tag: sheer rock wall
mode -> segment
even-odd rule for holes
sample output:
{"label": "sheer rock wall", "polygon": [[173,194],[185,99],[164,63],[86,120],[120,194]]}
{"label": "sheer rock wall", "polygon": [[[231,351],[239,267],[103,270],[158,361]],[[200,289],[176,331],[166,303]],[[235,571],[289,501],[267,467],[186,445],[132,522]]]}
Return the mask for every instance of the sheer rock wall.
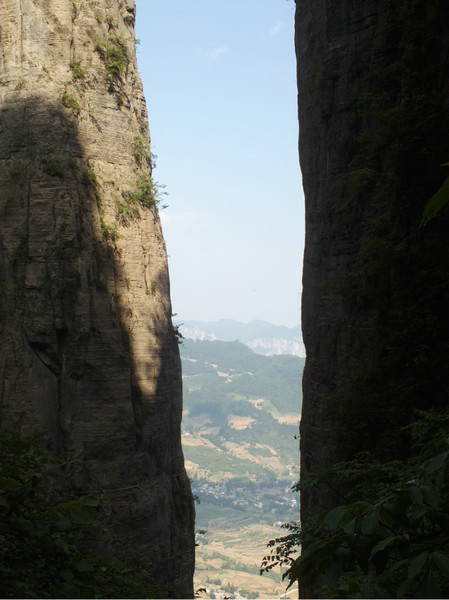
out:
{"label": "sheer rock wall", "polygon": [[[447,402],[448,383],[447,368],[449,329],[447,320],[449,256],[447,237],[448,211],[446,206],[424,227],[421,223],[424,208],[449,174],[441,164],[449,160],[449,94],[449,11],[446,3],[439,0],[411,0],[396,2],[372,0],[296,0],[296,41],[300,135],[300,157],[306,205],[306,238],[303,281],[303,331],[307,357],[303,383],[304,393],[301,427],[301,463],[302,477],[366,450],[386,459],[406,455],[409,450],[401,444],[400,428],[414,417],[414,409],[441,405]],[[324,486],[301,492],[302,521],[321,508],[330,507],[341,501],[334,489]]]}
{"label": "sheer rock wall", "polygon": [[180,437],[182,403],[181,372],[177,340],[172,324],[166,251],[157,209],[153,204],[150,142],[145,101],[136,63],[134,35],[135,6],[133,0],[0,0],[0,428],[19,431],[25,436],[42,435],[52,453],[76,458],[66,466],[72,492],[104,494],[110,535],[105,545],[120,541],[119,554],[127,559],[156,560],[158,581],[176,583],[191,594],[194,562],[193,505],[189,482],[185,473]]}

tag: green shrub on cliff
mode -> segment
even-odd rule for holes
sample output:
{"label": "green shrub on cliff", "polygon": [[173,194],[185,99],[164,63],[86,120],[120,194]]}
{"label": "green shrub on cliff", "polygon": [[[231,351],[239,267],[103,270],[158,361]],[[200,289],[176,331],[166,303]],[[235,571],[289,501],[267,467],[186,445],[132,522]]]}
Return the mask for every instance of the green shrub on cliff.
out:
{"label": "green shrub on cliff", "polygon": [[94,46],[94,50],[98,53],[104,63],[106,72],[110,76],[114,79],[119,80],[125,72],[129,62],[129,58],[127,53],[126,42],[118,36],[114,35],[109,37],[108,41],[97,41]]}
{"label": "green shrub on cliff", "polygon": [[90,598],[175,597],[176,590],[152,586],[149,574],[139,565],[133,566],[111,559],[96,559],[93,549],[95,540],[100,531],[100,499],[90,495],[78,498],[67,499],[58,489],[58,463],[48,458],[37,440],[23,441],[17,434],[1,433],[0,438],[0,598]]}
{"label": "green shrub on cliff", "polygon": [[74,96],[66,92],[64,92],[61,97],[61,101],[64,107],[71,109],[75,116],[79,116],[80,112],[81,112],[81,108],[78,102]]}
{"label": "green shrub on cliff", "polygon": [[[322,577],[326,582],[325,592],[328,597],[361,598],[449,597],[449,442],[447,432],[448,418],[421,411],[421,419],[406,428],[415,450],[413,456],[406,461],[376,462],[365,452],[360,454],[352,461],[338,464],[329,472],[322,474],[306,485],[314,485],[319,479],[334,480],[337,488],[343,486],[352,490],[346,497],[347,502],[331,510],[325,510],[311,521],[307,531],[302,532],[296,524],[285,525],[291,533],[268,543],[272,550],[262,563],[262,570],[268,570],[277,565],[288,566],[284,577],[309,587]],[[298,558],[293,557],[301,543],[305,543],[305,549]]]}
{"label": "green shrub on cliff", "polygon": [[[139,217],[139,207],[147,208],[151,208],[160,206],[161,196],[167,193],[162,191],[165,186],[154,182],[150,173],[143,173],[139,178],[132,192],[123,193],[123,201],[118,202],[117,207],[117,216],[121,221],[125,223],[130,219],[134,219]],[[164,204],[161,208],[166,208]]]}
{"label": "green shrub on cliff", "polygon": [[87,73],[88,72],[84,69],[83,69],[81,65],[81,61],[78,61],[72,60],[69,65],[72,72],[73,77],[75,80],[80,79],[84,79]]}

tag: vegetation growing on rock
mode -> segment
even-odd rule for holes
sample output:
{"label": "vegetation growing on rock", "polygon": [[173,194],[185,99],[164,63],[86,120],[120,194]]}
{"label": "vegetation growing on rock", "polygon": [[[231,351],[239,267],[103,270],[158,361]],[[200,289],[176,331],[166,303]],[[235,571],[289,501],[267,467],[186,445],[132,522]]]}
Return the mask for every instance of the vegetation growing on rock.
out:
{"label": "vegetation growing on rock", "polygon": [[[440,598],[449,596],[449,517],[447,513],[449,502],[449,439],[447,435],[449,416],[421,411],[419,419],[407,427],[405,433],[413,450],[408,460],[378,461],[368,452],[359,453],[352,461],[336,464],[333,468],[309,477],[300,486],[314,487],[320,481],[333,482],[341,489],[342,483],[348,492],[341,498],[343,503],[329,510],[322,511],[302,529],[295,523],[285,524],[289,534],[271,541],[272,553],[264,558],[261,570],[269,570],[277,565],[289,566],[284,576],[292,583],[298,580],[303,586],[313,586],[318,578],[325,578],[323,593],[328,597],[345,598]],[[300,544],[305,544],[304,552],[297,556]]]}
{"label": "vegetation growing on rock", "polygon": [[75,97],[67,92],[64,92],[61,97],[61,101],[64,107],[71,109],[73,113],[77,116],[79,115],[81,111],[81,107]]}
{"label": "vegetation growing on rock", "polygon": [[179,597],[179,590],[170,586],[155,586],[144,565],[135,564],[131,565],[109,558],[97,558],[94,546],[103,527],[102,520],[101,498],[91,495],[72,498],[64,493],[63,473],[66,463],[48,458],[38,440],[23,441],[16,433],[0,433],[0,533],[2,542],[0,552],[0,594],[2,598],[104,598],[137,597],[154,598]]}

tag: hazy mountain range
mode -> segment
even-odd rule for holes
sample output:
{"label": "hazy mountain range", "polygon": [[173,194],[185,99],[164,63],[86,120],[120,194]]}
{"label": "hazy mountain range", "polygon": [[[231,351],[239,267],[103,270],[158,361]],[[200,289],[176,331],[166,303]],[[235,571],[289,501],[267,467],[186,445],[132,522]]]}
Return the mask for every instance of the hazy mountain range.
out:
{"label": "hazy mountain range", "polygon": [[244,323],[228,319],[223,319],[213,322],[206,322],[191,320],[181,323],[179,329],[185,338],[202,341],[239,341],[258,353],[269,356],[274,355],[288,354],[302,357],[306,356],[302,340],[300,326],[290,328],[283,326],[279,326],[260,320],[254,320],[249,323]]}

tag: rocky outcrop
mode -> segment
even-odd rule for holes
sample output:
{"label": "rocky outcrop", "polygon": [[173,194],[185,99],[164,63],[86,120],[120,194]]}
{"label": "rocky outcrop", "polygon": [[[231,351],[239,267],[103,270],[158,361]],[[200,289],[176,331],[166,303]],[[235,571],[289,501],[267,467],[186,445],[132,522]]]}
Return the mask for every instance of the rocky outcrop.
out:
{"label": "rocky outcrop", "polygon": [[[406,2],[296,0],[296,48],[298,64],[300,155],[306,202],[306,236],[303,283],[303,332],[307,355],[301,428],[301,460],[302,478],[364,449],[382,458],[407,456],[408,449],[402,444],[400,428],[414,417],[414,409],[442,405],[447,399],[448,320],[445,315],[449,298],[448,282],[447,207],[443,207],[427,225],[421,224],[424,207],[446,179],[449,150],[447,131],[449,123],[449,38],[447,34],[447,3],[437,0],[413,0]],[[337,503],[335,492],[323,485],[313,491],[304,489],[301,498],[302,522],[319,509]]]}
{"label": "rocky outcrop", "polygon": [[119,555],[152,563],[158,583],[172,582],[191,594],[194,562],[193,518],[194,510],[180,443],[181,377],[177,337],[172,325],[166,252],[157,209],[157,191],[151,176],[152,165],[146,106],[136,64],[134,41],[135,6],[133,0],[95,0],[87,3],[68,0],[0,0],[1,31],[0,36],[1,117],[0,126],[0,416],[2,428],[43,436],[51,452],[68,457],[67,476],[72,493],[91,492],[104,495],[110,538],[105,544],[120,541]]}

